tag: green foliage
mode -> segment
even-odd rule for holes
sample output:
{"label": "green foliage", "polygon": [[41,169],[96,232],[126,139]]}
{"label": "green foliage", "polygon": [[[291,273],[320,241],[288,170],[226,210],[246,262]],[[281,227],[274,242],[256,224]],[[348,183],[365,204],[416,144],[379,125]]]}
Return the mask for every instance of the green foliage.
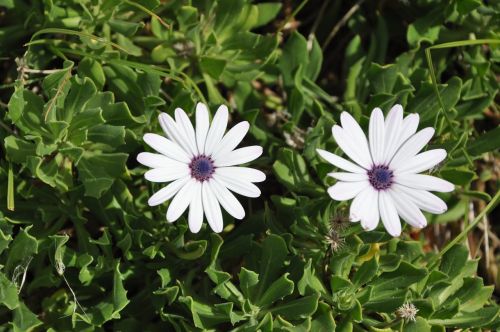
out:
{"label": "green foliage", "polygon": [[[3,330],[24,331],[166,331],[229,330],[238,331],[442,331],[446,328],[499,329],[500,309],[494,300],[493,289],[477,274],[479,261],[460,240],[493,208],[498,197],[493,164],[500,146],[497,104],[499,5],[474,0],[426,1],[366,2],[353,12],[330,48],[322,49],[322,41],[350,7],[339,2],[320,9],[314,4],[279,2],[254,3],[249,0],[166,1],[150,0],[43,1],[1,0],[3,22],[0,28],[1,60],[4,67],[0,97],[0,320]],[[366,130],[370,110],[377,106],[386,111],[395,103],[403,104],[406,111],[420,114],[421,127],[434,126],[437,132],[430,145],[448,150],[448,159],[432,172],[456,184],[457,192],[441,195],[450,209],[441,216],[426,215],[431,226],[456,228],[465,219],[469,228],[441,252],[431,243],[432,230],[414,233],[408,228],[399,239],[391,239],[383,230],[364,233],[358,224],[345,225],[346,203],[333,202],[325,192],[332,166],[317,158],[316,147],[339,152],[329,130],[344,109],[352,113]],[[147,198],[160,187],[143,179],[144,170],[135,160],[138,153],[147,149],[141,142],[145,132],[161,132],[156,115],[182,107],[192,116],[197,101],[207,102],[212,108],[221,103],[230,104],[232,124],[244,119],[252,123],[247,141],[264,146],[264,155],[253,165],[267,173],[267,181],[261,184],[262,198],[242,201],[248,216],[242,223],[224,215],[225,230],[218,236],[204,225],[200,233],[190,234],[185,217],[170,225],[165,220],[166,206],[148,207]],[[404,303],[411,303],[419,310],[415,321],[402,319],[395,313]],[[474,222],[469,223],[470,205],[483,208]],[[467,39],[485,39],[487,43],[458,42]],[[432,45],[429,62],[424,49]],[[298,30],[296,19],[305,22]]]}

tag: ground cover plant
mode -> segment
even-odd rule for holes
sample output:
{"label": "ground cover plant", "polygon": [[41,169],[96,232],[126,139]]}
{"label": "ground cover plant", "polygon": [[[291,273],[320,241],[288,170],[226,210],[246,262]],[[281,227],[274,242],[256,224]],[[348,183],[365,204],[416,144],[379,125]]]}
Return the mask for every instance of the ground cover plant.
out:
{"label": "ground cover plant", "polygon": [[[0,0],[0,323],[4,331],[433,331],[459,330],[472,331],[500,329],[498,210],[498,150],[500,143],[498,96],[500,5],[493,1],[468,0],[364,1],[299,1],[265,2],[245,0],[162,1],[158,0]],[[407,116],[418,113],[419,129],[430,127],[436,131],[425,150],[446,150],[446,158],[425,173],[451,182],[454,190],[436,193],[448,208],[443,214],[424,214],[427,225],[401,223],[402,230],[374,225],[350,221],[351,204],[361,211],[359,202],[331,200],[328,188],[338,182],[327,174],[340,171],[317,153],[318,149],[349,158],[331,128],[353,118],[368,135],[372,110],[378,107],[385,117],[396,104]],[[240,146],[262,146],[262,155],[240,156],[238,164],[252,161],[254,189],[237,196],[243,210],[222,204],[221,221],[214,210],[206,211],[202,224],[192,213],[169,208],[176,198],[155,204],[147,201],[165,185],[156,181],[166,174],[148,173],[154,162],[137,156],[154,152],[146,135],[161,134],[170,120],[161,113],[195,124],[202,102],[213,120],[220,105],[227,105],[227,128],[249,129]],[[211,161],[202,156],[196,169],[198,180],[212,175]]]}

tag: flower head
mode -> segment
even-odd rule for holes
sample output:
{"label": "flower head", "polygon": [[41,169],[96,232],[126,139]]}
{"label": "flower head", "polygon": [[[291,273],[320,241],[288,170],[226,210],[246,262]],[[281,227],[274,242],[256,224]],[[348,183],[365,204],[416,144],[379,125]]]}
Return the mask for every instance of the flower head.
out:
{"label": "flower head", "polygon": [[415,322],[416,321],[416,317],[419,310],[411,303],[407,302],[397,309],[396,314],[401,318],[407,321],[411,321]]}
{"label": "flower head", "polygon": [[372,112],[369,124],[369,137],[368,141],[359,124],[345,111],[341,115],[341,126],[335,125],[332,129],[333,135],[338,145],[354,163],[324,150],[317,150],[321,157],[346,172],[334,172],[327,174],[339,181],[328,189],[329,195],[335,200],[341,201],[353,199],[350,208],[350,221],[360,221],[363,228],[367,230],[376,229],[380,218],[391,236],[399,236],[401,232],[400,216],[409,224],[418,228],[426,227],[427,221],[421,210],[436,214],[444,213],[447,209],[445,202],[428,191],[449,192],[455,188],[450,182],[429,175],[417,174],[431,168],[445,159],[447,152],[441,148],[418,153],[428,143],[434,133],[434,129],[429,127],[416,132],[419,121],[419,114],[411,114],[404,118],[402,105],[394,105],[385,119],[380,108],[375,108]]}
{"label": "flower head", "polygon": [[175,112],[175,121],[170,115],[163,113],[159,115],[159,122],[167,137],[151,133],[144,134],[144,141],[158,153],[141,152],[136,158],[140,163],[153,169],[145,172],[145,178],[152,182],[172,182],[151,196],[148,201],[149,206],[156,206],[172,198],[166,216],[169,222],[175,222],[189,206],[188,222],[190,230],[194,233],[198,232],[202,225],[204,214],[213,231],[221,232],[223,228],[223,219],[220,205],[232,216],[237,219],[244,219],[245,211],[232,192],[249,197],[259,197],[260,189],[252,183],[265,181],[265,173],[255,169],[235,166],[254,160],[262,154],[262,146],[252,146],[235,149],[249,130],[249,123],[245,121],[238,123],[225,134],[228,120],[228,108],[223,105],[219,107],[210,126],[208,109],[204,104],[198,103],[196,109],[196,131],[184,110],[177,108]]}

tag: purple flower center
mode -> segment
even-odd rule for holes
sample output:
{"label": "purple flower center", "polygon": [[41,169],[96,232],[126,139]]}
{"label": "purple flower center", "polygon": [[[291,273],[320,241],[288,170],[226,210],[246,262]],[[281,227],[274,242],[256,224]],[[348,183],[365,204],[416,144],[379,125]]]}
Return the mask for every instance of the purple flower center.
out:
{"label": "purple flower center", "polygon": [[215,170],[214,163],[210,157],[204,155],[200,155],[193,158],[189,165],[191,172],[191,176],[197,180],[201,182],[205,181],[211,178]]}
{"label": "purple flower center", "polygon": [[393,171],[389,170],[388,166],[383,165],[373,166],[373,168],[367,172],[370,184],[377,190],[384,190],[389,189],[393,182]]}

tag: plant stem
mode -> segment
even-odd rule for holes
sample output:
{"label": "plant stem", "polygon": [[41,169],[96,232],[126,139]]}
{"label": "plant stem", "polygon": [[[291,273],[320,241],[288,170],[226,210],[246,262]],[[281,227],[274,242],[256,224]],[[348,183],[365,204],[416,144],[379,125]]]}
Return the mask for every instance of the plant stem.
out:
{"label": "plant stem", "polygon": [[471,223],[469,223],[465,229],[451,241],[432,259],[429,262],[429,269],[433,269],[436,265],[440,258],[447,252],[455,245],[461,241],[473,228],[477,226],[484,216],[497,206],[500,197],[500,191],[498,191],[488,204],[476,217]]}

